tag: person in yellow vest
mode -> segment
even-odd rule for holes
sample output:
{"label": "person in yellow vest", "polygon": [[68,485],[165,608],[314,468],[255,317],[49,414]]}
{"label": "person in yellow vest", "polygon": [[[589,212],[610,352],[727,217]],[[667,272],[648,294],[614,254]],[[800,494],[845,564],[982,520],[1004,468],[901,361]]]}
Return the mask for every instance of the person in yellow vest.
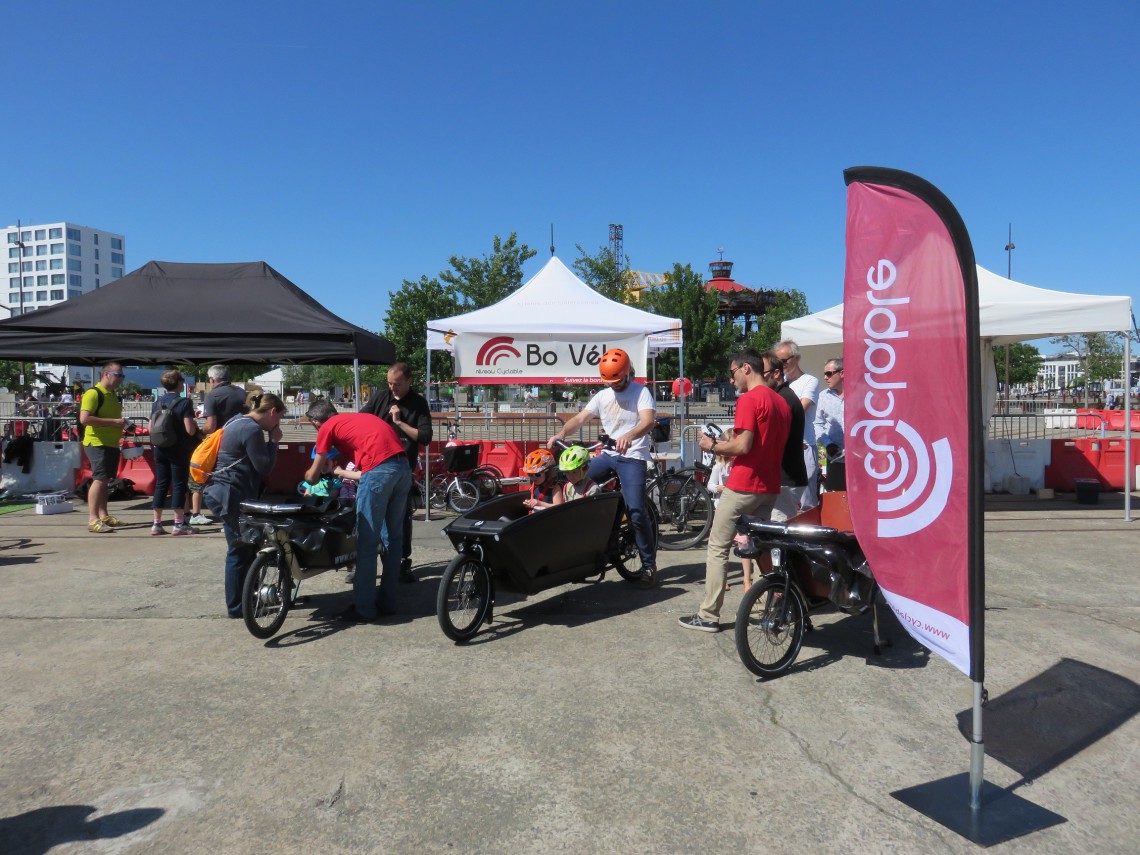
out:
{"label": "person in yellow vest", "polygon": [[114,391],[125,379],[121,364],[112,362],[103,367],[100,381],[83,393],[80,406],[79,420],[83,430],[82,446],[92,469],[92,479],[87,498],[89,513],[88,530],[93,533],[110,533],[122,524],[108,513],[108,483],[116,477],[120,458],[119,443],[127,420],[122,417],[121,403]]}

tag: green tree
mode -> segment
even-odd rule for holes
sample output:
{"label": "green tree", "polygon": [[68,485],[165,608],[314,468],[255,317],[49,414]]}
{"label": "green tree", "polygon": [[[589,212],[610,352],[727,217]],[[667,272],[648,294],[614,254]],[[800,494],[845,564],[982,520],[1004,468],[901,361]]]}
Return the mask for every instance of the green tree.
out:
{"label": "green tree", "polygon": [[805,316],[809,313],[807,298],[803,292],[796,289],[774,290],[775,302],[760,318],[757,329],[748,336],[746,344],[762,352],[774,347],[782,340],[781,331],[781,324],[785,321]]}
{"label": "green tree", "polygon": [[[1011,386],[1031,384],[1036,381],[1041,364],[1039,350],[1032,345],[1022,342],[1016,342],[1009,345],[1009,353],[1010,367],[1009,382]],[[999,345],[993,348],[994,362],[999,383],[1005,384],[1005,361],[1006,346]]]}
{"label": "green tree", "polygon": [[1091,391],[1090,386],[1099,381],[1121,377],[1123,367],[1123,346],[1118,336],[1102,333],[1076,334],[1061,336],[1051,339],[1051,343],[1062,346],[1075,354],[1079,362],[1081,377],[1084,387],[1084,404],[1088,405]]}
{"label": "green tree", "polygon": [[[286,388],[299,387],[305,391],[317,390],[323,395],[339,386],[348,389],[353,389],[354,379],[352,366],[346,365],[292,365],[283,367],[283,383]],[[362,385],[367,382],[362,368]]]}
{"label": "green tree", "polygon": [[[716,294],[705,291],[703,277],[692,270],[691,265],[675,263],[672,270],[665,274],[665,284],[642,292],[646,309],[660,315],[681,319],[684,335],[683,349],[685,374],[692,379],[719,376],[725,372],[728,359],[734,349],[733,332],[719,323]],[[674,349],[662,351],[657,360],[658,377],[677,376],[678,356]]]}
{"label": "green tree", "polygon": [[609,246],[602,246],[596,255],[590,257],[579,243],[576,247],[580,255],[572,264],[573,269],[581,279],[606,298],[619,302],[627,302],[627,291],[629,266],[628,259],[617,258]]}
{"label": "green tree", "polygon": [[[272,365],[266,363],[225,363],[228,367],[231,379],[236,384],[269,371]],[[214,363],[208,363],[174,365],[186,378],[195,378],[199,387],[208,389],[208,370]]]}
{"label": "green tree", "polygon": [[505,298],[522,284],[522,269],[524,262],[537,254],[524,243],[519,244],[516,233],[512,232],[505,242],[496,234],[493,240],[493,253],[480,259],[452,256],[449,260],[452,270],[441,272],[438,279],[452,288],[458,297],[462,311],[468,311],[489,306]]}
{"label": "green tree", "polygon": [[[463,312],[455,287],[443,285],[440,280],[423,276],[417,281],[404,280],[400,289],[392,294],[385,318],[385,335],[395,346],[397,359],[408,363],[417,381],[422,383],[426,375],[426,331],[429,320],[454,316]],[[450,354],[436,350],[432,355],[432,379],[454,379],[454,366]]]}
{"label": "green tree", "polygon": [[10,391],[14,391],[20,388],[20,384],[21,362],[13,360],[0,360],[0,387],[6,388]]}

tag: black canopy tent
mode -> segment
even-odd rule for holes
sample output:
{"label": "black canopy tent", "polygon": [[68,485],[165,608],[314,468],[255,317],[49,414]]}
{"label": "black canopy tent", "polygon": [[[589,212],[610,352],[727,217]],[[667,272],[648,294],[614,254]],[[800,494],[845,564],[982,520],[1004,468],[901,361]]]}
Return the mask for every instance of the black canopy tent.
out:
{"label": "black canopy tent", "polygon": [[264,262],[207,264],[152,261],[117,281],[82,296],[42,310],[0,321],[0,358],[97,365],[112,360],[133,364],[174,364],[248,362],[287,364],[389,364],[396,359],[392,343],[335,315]]}

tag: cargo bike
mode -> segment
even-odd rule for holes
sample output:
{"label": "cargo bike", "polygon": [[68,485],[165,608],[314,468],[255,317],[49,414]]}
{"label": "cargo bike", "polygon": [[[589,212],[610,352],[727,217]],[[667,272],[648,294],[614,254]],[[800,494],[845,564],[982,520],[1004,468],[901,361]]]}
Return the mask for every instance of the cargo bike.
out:
{"label": "cargo bike", "polygon": [[279,630],[296,599],[300,584],[305,580],[330,570],[345,570],[354,567],[357,555],[355,526],[356,514],[354,499],[305,496],[273,500],[241,502],[238,532],[243,542],[258,550],[246,575],[242,593],[242,618],[250,633],[259,638],[270,638]]}
{"label": "cargo bike", "polygon": [[443,572],[437,597],[437,616],[444,635],[459,643],[473,638],[484,623],[491,624],[497,593],[505,591],[529,596],[561,585],[602,577],[611,566],[623,578],[631,582],[640,579],[640,564],[632,530],[620,492],[603,491],[595,495],[531,513],[525,506],[526,492],[503,495],[479,505],[453,520],[443,530],[458,553]]}

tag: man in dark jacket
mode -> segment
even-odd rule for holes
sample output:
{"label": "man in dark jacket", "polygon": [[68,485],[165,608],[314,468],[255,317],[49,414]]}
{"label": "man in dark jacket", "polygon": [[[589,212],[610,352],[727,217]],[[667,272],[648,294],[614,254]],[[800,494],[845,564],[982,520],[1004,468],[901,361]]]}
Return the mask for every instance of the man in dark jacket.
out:
{"label": "man in dark jacket", "polygon": [[[403,443],[411,471],[415,472],[420,446],[426,446],[431,442],[433,434],[432,418],[428,403],[422,395],[412,389],[412,376],[410,368],[406,362],[395,362],[387,373],[388,391],[378,391],[361,410],[376,415],[393,426]],[[402,583],[414,583],[417,579],[411,569],[412,527],[412,494],[409,490],[403,532],[403,553],[399,578]]]}
{"label": "man in dark jacket", "polygon": [[768,385],[776,391],[789,405],[792,420],[790,433],[784,449],[781,468],[782,478],[781,494],[772,513],[772,520],[783,521],[798,514],[804,487],[809,484],[802,442],[805,414],[800,398],[787,382],[783,370],[783,362],[771,352],[768,356],[769,366],[773,372],[767,380]]}

